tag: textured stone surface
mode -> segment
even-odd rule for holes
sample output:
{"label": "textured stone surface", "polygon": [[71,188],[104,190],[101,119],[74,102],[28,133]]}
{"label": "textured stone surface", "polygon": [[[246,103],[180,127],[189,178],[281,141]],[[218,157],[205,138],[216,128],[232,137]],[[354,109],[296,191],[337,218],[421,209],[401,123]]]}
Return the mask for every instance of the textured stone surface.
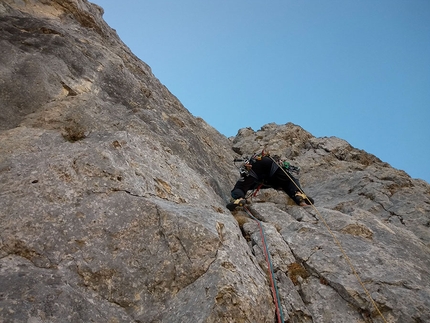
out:
{"label": "textured stone surface", "polygon": [[[301,167],[301,185],[315,200],[317,209],[295,207],[285,194],[270,189],[260,191],[250,209],[261,222],[272,261],[285,323],[384,322],[371,300],[377,305],[388,323],[430,322],[430,188],[428,183],[417,180],[338,138],[316,138],[298,126],[269,124],[256,131],[250,128],[240,129],[234,139],[227,139],[199,118],[194,117],[154,76],[148,66],[134,56],[102,18],[102,9],[84,0],[25,1],[5,0],[0,3],[0,210],[0,322],[271,322],[277,322],[259,226],[240,209],[231,214],[225,207],[229,192],[238,175],[232,161],[237,156],[267,149]],[[344,255],[350,260],[358,276],[353,273]]]}
{"label": "textured stone surface", "polygon": [[[302,168],[300,181],[305,191],[315,199],[316,208],[309,207],[301,208],[292,205],[284,194],[270,189],[262,191],[254,200],[252,211],[265,225],[272,227],[266,231],[281,294],[281,299],[288,300],[283,305],[292,322],[394,322],[424,322],[430,319],[430,271],[429,241],[430,197],[429,185],[425,181],[411,179],[405,172],[394,169],[374,156],[353,148],[346,142],[337,138],[315,138],[299,127],[292,124],[280,125],[270,124],[257,131],[250,129],[241,129],[233,142],[234,150],[241,153],[251,150],[260,151],[265,147],[270,152],[290,159],[292,163]],[[258,245],[255,238],[259,231],[255,227],[246,222],[243,226],[254,246]],[[295,284],[298,294],[291,294],[291,282]],[[379,315],[372,302],[376,304],[384,318]],[[255,252],[262,263],[262,252]],[[289,278],[280,279],[287,273]]]}

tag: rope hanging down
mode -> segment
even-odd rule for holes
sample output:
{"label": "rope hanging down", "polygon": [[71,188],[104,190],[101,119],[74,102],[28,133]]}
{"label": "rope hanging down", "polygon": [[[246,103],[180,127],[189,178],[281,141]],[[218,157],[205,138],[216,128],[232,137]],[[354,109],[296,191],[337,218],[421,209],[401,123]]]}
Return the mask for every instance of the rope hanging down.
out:
{"label": "rope hanging down", "polygon": [[[372,297],[370,293],[365,286],[358,274],[350,259],[347,255],[340,242],[336,237],[322,216],[313,203],[309,199],[300,187],[295,183],[290,176],[287,171],[280,167],[282,170],[295,185],[300,192],[304,195],[310,204],[318,215],[318,216],[322,221],[342,253],[346,261],[350,267],[354,275],[362,287],[364,291],[370,300],[372,304],[384,322],[384,323],[388,323],[376,304]],[[268,156],[275,164],[277,162],[270,156]]]}
{"label": "rope hanging down", "polygon": [[261,223],[258,219],[254,217],[250,210],[244,205],[244,210],[248,215],[251,218],[256,222],[259,228],[262,241],[262,247],[266,260],[268,267],[269,276],[271,285],[272,293],[275,305],[276,310],[276,314],[278,323],[284,323],[283,313],[278,290],[276,282],[274,278],[273,266],[270,255],[268,251],[267,245],[266,241],[263,227]]}

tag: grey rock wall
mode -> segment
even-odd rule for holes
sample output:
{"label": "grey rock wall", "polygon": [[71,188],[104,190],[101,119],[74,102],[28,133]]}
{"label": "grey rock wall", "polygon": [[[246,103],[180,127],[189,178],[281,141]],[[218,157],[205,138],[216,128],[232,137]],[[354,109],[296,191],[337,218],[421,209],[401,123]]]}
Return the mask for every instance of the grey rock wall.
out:
{"label": "grey rock wall", "polygon": [[[430,322],[430,252],[430,190],[428,182],[417,180],[338,138],[316,138],[298,126],[269,124],[257,131],[241,128],[234,139],[227,139],[201,119],[192,115],[158,80],[147,65],[134,56],[102,18],[103,9],[84,0],[52,0],[34,1],[4,0],[0,5],[0,322],[276,322],[275,308],[259,227],[242,209],[230,213],[225,207],[231,188],[238,176],[232,159],[266,148],[300,166],[302,187],[315,199],[316,208],[294,206],[283,192],[262,189],[249,208],[261,222],[271,257],[285,322]],[[347,256],[357,273],[356,277],[347,262]],[[357,276],[370,294],[366,294]]]}
{"label": "grey rock wall", "polygon": [[[285,315],[291,322],[425,322],[430,319],[429,289],[430,285],[429,229],[430,207],[429,184],[421,180],[413,180],[405,172],[394,169],[374,156],[354,148],[343,140],[336,138],[315,138],[298,126],[291,124],[282,125],[268,124],[257,132],[249,128],[240,130],[233,142],[233,149],[241,154],[247,151],[261,151],[264,147],[273,155],[283,156],[302,169],[300,179],[305,192],[315,199],[315,208],[310,206],[302,208],[293,205],[284,194],[271,189],[263,190],[253,200],[252,213],[262,221],[274,262],[274,271],[278,278]],[[263,262],[259,232],[253,221],[246,220],[242,227],[259,261]],[[237,210],[237,216],[242,218],[246,215]]]}

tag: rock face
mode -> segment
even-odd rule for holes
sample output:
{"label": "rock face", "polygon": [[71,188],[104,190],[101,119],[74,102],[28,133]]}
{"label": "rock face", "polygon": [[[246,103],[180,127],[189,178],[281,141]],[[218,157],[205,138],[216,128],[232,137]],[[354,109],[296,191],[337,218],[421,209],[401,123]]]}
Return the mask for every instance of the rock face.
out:
{"label": "rock face", "polygon": [[[292,124],[281,126],[270,124],[255,132],[251,129],[241,129],[233,142],[233,149],[241,154],[247,151],[258,151],[267,146],[271,153],[289,158],[293,164],[301,166],[301,183],[307,193],[315,199],[316,208],[309,207],[301,208],[289,203],[284,194],[271,190],[262,193],[254,200],[253,209],[255,215],[262,221],[268,232],[269,247],[274,259],[274,269],[279,281],[284,308],[290,322],[425,322],[430,320],[429,290],[430,285],[429,260],[430,237],[429,233],[430,204],[428,183],[420,180],[412,180],[406,173],[394,169],[368,153],[355,149],[343,140],[336,138],[315,138],[299,127]],[[251,239],[250,245],[260,249],[258,231],[254,223],[246,223],[242,227]],[[294,284],[288,281],[287,275]]]}
{"label": "rock face", "polygon": [[[37,1],[3,0],[0,7],[0,322],[278,322],[259,227],[261,223],[271,259],[284,322],[430,322],[430,185],[415,179],[338,138],[316,138],[298,126],[269,124],[259,130],[241,129],[233,140],[227,139],[199,118],[192,116],[172,94],[156,79],[147,65],[134,56],[102,18],[103,9],[83,0],[45,0]],[[301,183],[306,192],[315,199],[316,207],[301,208],[292,204],[284,193],[269,189],[260,192],[248,209],[260,222],[253,220],[242,209],[231,213],[225,207],[230,190],[238,176],[232,160],[237,156],[260,151],[264,147],[301,167]]]}

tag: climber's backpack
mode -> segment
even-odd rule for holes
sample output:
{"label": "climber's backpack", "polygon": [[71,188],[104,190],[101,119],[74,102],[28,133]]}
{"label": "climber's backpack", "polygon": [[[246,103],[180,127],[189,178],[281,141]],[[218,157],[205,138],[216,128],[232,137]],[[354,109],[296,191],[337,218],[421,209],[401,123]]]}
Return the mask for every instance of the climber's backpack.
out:
{"label": "climber's backpack", "polygon": [[280,160],[278,163],[280,166],[288,172],[293,172],[297,174],[297,176],[300,172],[300,167],[291,165],[288,161],[284,161]]}

